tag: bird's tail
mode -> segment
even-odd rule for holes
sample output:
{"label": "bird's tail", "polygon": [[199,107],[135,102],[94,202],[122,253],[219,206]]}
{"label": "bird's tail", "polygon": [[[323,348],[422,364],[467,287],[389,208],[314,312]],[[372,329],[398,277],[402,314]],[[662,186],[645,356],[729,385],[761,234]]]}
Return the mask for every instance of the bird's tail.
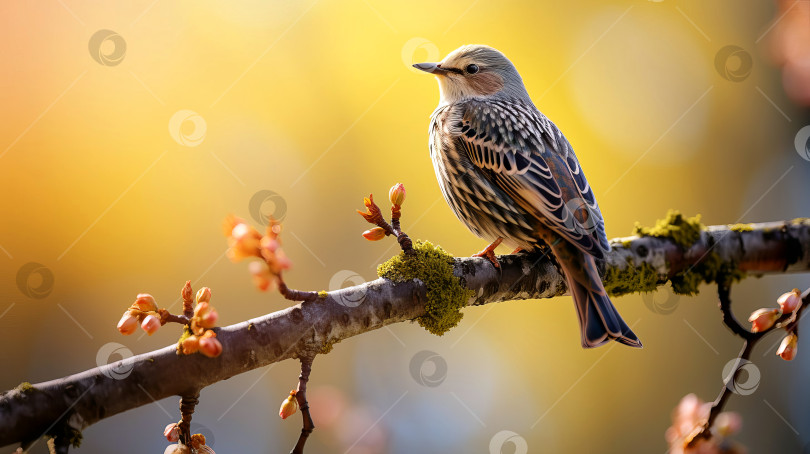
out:
{"label": "bird's tail", "polygon": [[[582,347],[591,348],[605,344],[611,339],[629,346],[641,348],[642,344],[634,333],[624,321],[608,297],[600,278],[593,257],[580,251],[571,245],[565,244],[565,252],[557,256],[566,276],[570,292],[575,303],[581,331]],[[560,260],[561,255],[569,260]]]}

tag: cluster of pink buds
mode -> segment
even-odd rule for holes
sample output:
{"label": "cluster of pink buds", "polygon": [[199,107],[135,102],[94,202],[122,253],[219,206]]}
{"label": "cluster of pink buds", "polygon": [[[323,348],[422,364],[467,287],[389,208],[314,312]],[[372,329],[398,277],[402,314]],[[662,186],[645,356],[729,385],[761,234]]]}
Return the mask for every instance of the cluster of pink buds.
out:
{"label": "cluster of pink buds", "polygon": [[289,395],[282,403],[280,407],[279,415],[283,420],[295,413],[299,408],[296,395],[298,393],[294,390],[292,390]]}
{"label": "cluster of pink buds", "polygon": [[196,304],[188,326],[191,333],[180,342],[179,350],[184,354],[191,354],[199,351],[199,352],[208,357],[216,357],[220,355],[223,349],[221,344],[216,338],[216,333],[210,329],[215,326],[219,316],[217,311],[210,303],[212,293],[209,287],[203,287],[196,293]]}
{"label": "cluster of pink buds", "polygon": [[135,301],[126,311],[118,323],[117,328],[121,334],[126,335],[134,334],[139,324],[148,335],[153,334],[163,325],[169,322],[185,325],[185,335],[181,340],[178,349],[178,353],[189,354],[199,352],[208,357],[218,357],[222,352],[223,348],[216,335],[211,329],[215,327],[219,317],[218,311],[210,305],[211,295],[211,289],[207,287],[201,288],[196,295],[196,306],[193,306],[193,291],[189,280],[181,290],[181,296],[183,300],[183,315],[173,315],[167,309],[159,308],[154,297],[149,294],[138,294]]}
{"label": "cluster of pink buds", "polygon": [[281,226],[279,222],[271,218],[264,236],[251,226],[247,224],[245,220],[229,214],[223,225],[223,232],[227,238],[229,247],[228,256],[234,262],[238,262],[246,258],[257,258],[262,260],[252,262],[249,266],[256,287],[263,291],[276,289],[281,279],[281,273],[291,267],[291,262],[282,249],[279,236],[281,232]]}
{"label": "cluster of pink buds", "polygon": [[[164,454],[190,454],[192,451],[189,446],[178,443],[180,436],[180,428],[178,423],[173,423],[166,426],[164,430],[164,435],[169,442],[178,444],[169,445],[164,452]],[[214,450],[209,446],[207,446],[205,436],[201,434],[195,434],[191,436],[191,447],[199,454],[215,454]]]}
{"label": "cluster of pink buds", "polygon": [[773,328],[781,318],[788,316],[787,320],[780,324],[778,327],[786,326],[787,334],[783,340],[776,354],[785,360],[794,360],[797,350],[798,337],[794,328],[794,324],[796,317],[796,312],[801,308],[802,302],[801,293],[797,288],[791,291],[785,293],[777,299],[778,308],[762,308],[755,311],[750,315],[749,320],[752,324],[752,332],[763,332]]}
{"label": "cluster of pink buds", "polygon": [[701,433],[710,413],[711,404],[703,401],[693,394],[689,394],[682,399],[672,414],[672,424],[667,430],[665,436],[670,448],[669,454],[744,454],[745,448],[728,438],[742,428],[742,420],[739,414],[731,412],[723,412],[717,415],[712,428],[712,437],[693,440]]}
{"label": "cluster of pink buds", "polygon": [[117,328],[122,335],[130,335],[134,333],[139,325],[146,333],[150,335],[157,331],[163,324],[161,315],[154,297],[151,294],[138,294],[135,301],[123,315],[118,323]]}

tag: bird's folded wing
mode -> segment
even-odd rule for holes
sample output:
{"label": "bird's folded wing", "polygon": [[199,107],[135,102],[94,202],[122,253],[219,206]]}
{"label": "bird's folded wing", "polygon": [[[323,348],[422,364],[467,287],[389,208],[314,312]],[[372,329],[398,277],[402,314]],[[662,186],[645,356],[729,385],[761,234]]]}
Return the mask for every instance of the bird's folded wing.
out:
{"label": "bird's folded wing", "polygon": [[448,119],[448,132],[454,137],[459,150],[466,151],[473,165],[482,170],[483,176],[501,189],[534,217],[585,252],[601,259],[610,248],[604,230],[604,222],[596,200],[570,145],[558,128],[532,106],[498,101],[483,102],[472,100],[455,106]]}

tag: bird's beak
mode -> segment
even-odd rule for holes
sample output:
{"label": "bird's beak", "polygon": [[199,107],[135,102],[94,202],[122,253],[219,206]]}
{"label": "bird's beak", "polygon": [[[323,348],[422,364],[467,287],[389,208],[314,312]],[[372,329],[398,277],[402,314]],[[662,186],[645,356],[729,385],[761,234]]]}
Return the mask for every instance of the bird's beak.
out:
{"label": "bird's beak", "polygon": [[439,63],[417,63],[412,65],[413,67],[426,72],[431,73],[435,75],[446,75],[449,71],[445,69],[441,68]]}

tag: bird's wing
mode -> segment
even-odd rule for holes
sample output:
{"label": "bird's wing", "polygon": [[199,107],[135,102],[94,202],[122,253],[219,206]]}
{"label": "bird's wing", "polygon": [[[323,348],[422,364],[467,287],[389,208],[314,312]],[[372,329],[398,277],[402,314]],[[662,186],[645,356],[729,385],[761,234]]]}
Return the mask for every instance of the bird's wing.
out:
{"label": "bird's wing", "polygon": [[482,174],[503,191],[534,217],[585,252],[602,259],[610,247],[605,234],[603,216],[570,144],[557,127],[532,105],[498,101],[483,102],[473,100],[455,105],[445,124],[460,152],[465,151],[473,165],[482,170]]}

